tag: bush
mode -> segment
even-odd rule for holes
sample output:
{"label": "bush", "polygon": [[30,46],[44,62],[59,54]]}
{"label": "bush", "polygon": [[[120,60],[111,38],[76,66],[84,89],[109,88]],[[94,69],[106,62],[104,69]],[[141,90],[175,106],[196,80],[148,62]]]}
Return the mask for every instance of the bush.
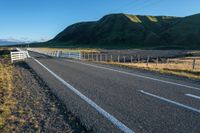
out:
{"label": "bush", "polygon": [[9,55],[7,54],[3,54],[2,57],[5,58],[9,58]]}

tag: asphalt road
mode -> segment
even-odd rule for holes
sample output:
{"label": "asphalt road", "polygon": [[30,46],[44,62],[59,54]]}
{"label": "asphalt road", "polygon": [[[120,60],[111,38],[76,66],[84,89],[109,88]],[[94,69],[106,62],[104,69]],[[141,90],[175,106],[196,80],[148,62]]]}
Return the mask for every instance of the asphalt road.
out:
{"label": "asphalt road", "polygon": [[[151,72],[122,68],[114,66],[100,64],[67,59],[62,59],[50,58],[44,55],[31,52],[29,53],[33,58],[26,61],[50,87],[56,96],[60,98],[71,112],[75,114],[88,129],[92,132],[123,132],[150,133],[200,133],[200,81],[195,81],[174,76],[168,76]],[[83,98],[88,98],[90,103]],[[108,117],[105,113],[109,113]]]}

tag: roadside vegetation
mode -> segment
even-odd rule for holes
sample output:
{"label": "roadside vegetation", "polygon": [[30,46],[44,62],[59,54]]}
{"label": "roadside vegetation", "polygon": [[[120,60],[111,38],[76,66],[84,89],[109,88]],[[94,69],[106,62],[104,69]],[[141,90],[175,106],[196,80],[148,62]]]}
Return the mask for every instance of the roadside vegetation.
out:
{"label": "roadside vegetation", "polygon": [[192,67],[191,62],[189,65],[187,62],[183,62],[175,63],[174,62],[170,63],[162,63],[158,64],[154,63],[149,63],[147,67],[147,63],[123,63],[109,62],[105,62],[106,64],[110,64],[119,66],[123,67],[134,68],[146,70],[153,71],[165,74],[170,74],[174,75],[181,76],[193,79],[200,79],[200,62],[199,60],[198,63],[199,66],[192,70]]}
{"label": "roadside vegetation", "polygon": [[[97,61],[96,55],[97,57],[98,55],[98,62],[103,63],[121,66],[122,67],[134,68],[146,70],[153,71],[166,74],[170,74],[189,78],[194,79],[200,79],[200,51],[188,50],[137,50],[139,49],[131,50],[116,50],[94,49],[86,49],[76,48],[78,49],[73,48],[69,49],[65,48],[33,48],[42,52],[51,52],[55,51],[70,52],[81,52],[82,54],[82,58],[86,60],[93,61]],[[154,58],[150,60],[147,65],[147,56],[154,57]],[[134,61],[130,64],[131,56],[132,55],[133,55]],[[123,57],[126,56],[126,60],[125,64]],[[118,62],[118,56],[120,56],[120,62]],[[193,62],[195,58],[195,64],[193,67]],[[141,61],[137,61],[139,56]],[[160,57],[159,61],[155,59],[159,57]],[[112,62],[111,59],[111,55],[112,57]],[[100,56],[102,57],[100,60]]]}
{"label": "roadside vegetation", "polygon": [[0,133],[6,133],[17,132],[17,133],[26,132],[79,132],[83,133],[88,131],[82,126],[79,120],[70,112],[68,112],[64,104],[53,94],[48,86],[37,75],[26,63],[22,62],[11,64],[9,55],[10,51],[4,49],[0,49]]}
{"label": "roadside vegetation", "polygon": [[33,49],[37,51],[37,50],[41,52],[53,52],[57,51],[68,52],[82,52],[89,53],[93,52],[97,53],[100,52],[100,49],[85,48],[31,48]]}
{"label": "roadside vegetation", "polygon": [[[12,78],[13,72],[13,67],[12,65],[8,63],[4,64],[2,59],[0,62],[0,132],[1,130],[5,124],[7,119],[11,119],[11,111],[16,105],[16,101],[13,97],[12,99],[13,89],[13,82],[12,84],[13,76]],[[8,55],[3,55],[6,56]],[[5,59],[4,57],[3,59]]]}

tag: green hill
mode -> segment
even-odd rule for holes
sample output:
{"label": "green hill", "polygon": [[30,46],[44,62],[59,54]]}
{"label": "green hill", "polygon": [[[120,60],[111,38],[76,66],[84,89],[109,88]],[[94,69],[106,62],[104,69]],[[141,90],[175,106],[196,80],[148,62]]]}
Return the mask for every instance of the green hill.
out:
{"label": "green hill", "polygon": [[112,14],[103,17],[103,18],[97,21],[91,22],[83,22],[71,25],[64,30],[60,33],[53,39],[43,45],[58,47],[81,47],[104,48],[154,48],[152,49],[159,48],[185,48],[189,49],[192,48],[194,49],[200,46],[200,38],[199,40],[200,34],[200,16],[199,14],[182,18],[178,17],[162,16],[146,16],[123,14]]}
{"label": "green hill", "polygon": [[196,14],[198,15],[194,15],[186,17],[181,19],[180,22],[175,25],[167,30],[163,33],[161,34],[162,38],[164,38],[166,42],[167,42],[169,46],[173,45],[179,47],[186,48],[199,49],[200,47],[200,14]]}

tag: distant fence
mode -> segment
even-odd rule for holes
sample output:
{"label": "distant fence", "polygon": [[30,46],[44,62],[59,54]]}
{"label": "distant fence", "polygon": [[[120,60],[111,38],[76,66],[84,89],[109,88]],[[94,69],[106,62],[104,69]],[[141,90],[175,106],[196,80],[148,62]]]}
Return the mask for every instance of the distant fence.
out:
{"label": "distant fence", "polygon": [[37,49],[32,48],[28,48],[29,51],[31,51],[46,55],[53,57],[62,58],[60,57],[66,58],[79,59],[79,61],[82,57],[81,52],[71,51],[67,52],[63,51],[41,51]]}
{"label": "distant fence", "polygon": [[144,67],[157,67],[161,68],[180,69],[180,68],[184,70],[195,70],[200,71],[200,58],[195,57],[193,58],[174,58],[156,57],[148,56],[132,55],[110,54],[92,53],[82,53],[82,59],[85,60],[99,62],[121,63],[125,63],[131,65],[136,65]]}
{"label": "distant fence", "polygon": [[129,54],[124,55],[116,53],[116,54],[103,53],[93,52],[80,52],[70,51],[66,52],[62,51],[50,51],[52,52],[46,51],[41,51],[37,49],[31,48],[27,50],[29,50],[35,52],[36,52],[50,56],[60,58],[60,57],[64,58],[68,58],[82,60],[92,61],[97,62],[101,62],[120,63],[125,63],[131,65],[139,65],[143,67],[154,67],[176,69],[181,69],[179,68],[186,70],[195,70],[200,71],[200,58],[179,58],[173,59],[175,58],[156,57],[149,56],[131,55],[127,55]]}

